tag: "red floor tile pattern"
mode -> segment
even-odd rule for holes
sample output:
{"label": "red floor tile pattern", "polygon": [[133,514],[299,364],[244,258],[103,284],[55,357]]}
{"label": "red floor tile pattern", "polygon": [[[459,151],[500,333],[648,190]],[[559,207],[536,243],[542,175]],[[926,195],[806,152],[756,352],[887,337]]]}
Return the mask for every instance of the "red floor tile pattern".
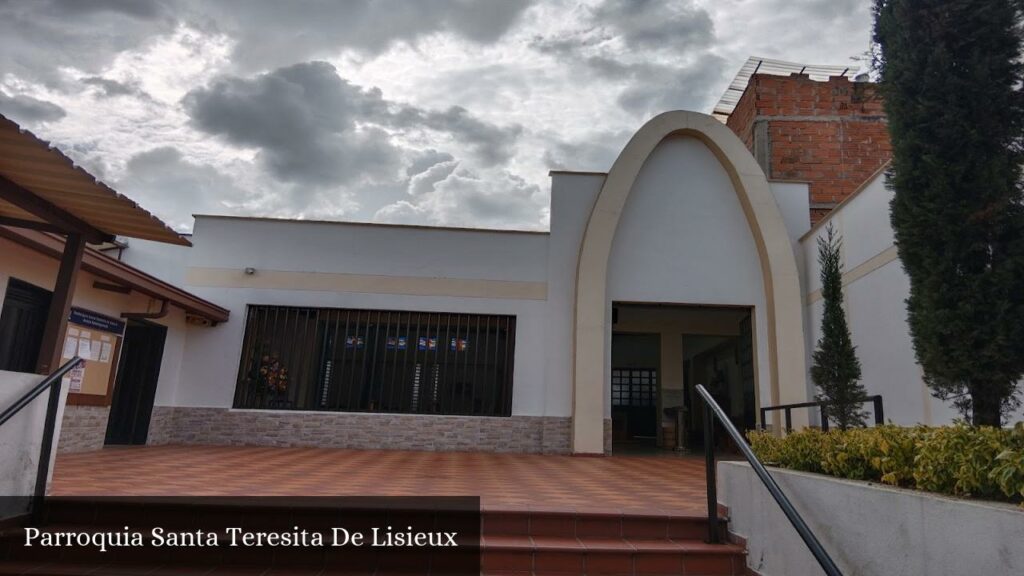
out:
{"label": "red floor tile pattern", "polygon": [[706,504],[704,465],[699,458],[615,457],[581,457],[545,455],[434,452],[342,450],[336,449],[212,446],[145,446],[108,448],[94,452],[58,455],[50,493],[61,495],[480,495],[484,509],[519,508],[573,510],[624,510],[699,515]]}

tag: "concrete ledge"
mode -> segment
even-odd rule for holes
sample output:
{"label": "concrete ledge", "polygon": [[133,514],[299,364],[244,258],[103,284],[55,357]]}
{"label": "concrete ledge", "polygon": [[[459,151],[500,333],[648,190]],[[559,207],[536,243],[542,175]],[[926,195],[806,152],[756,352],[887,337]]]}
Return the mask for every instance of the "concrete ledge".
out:
{"label": "concrete ledge", "polygon": [[[0,428],[0,496],[33,496],[43,442],[43,437],[50,392],[44,391],[19,411]],[[6,409],[43,381],[44,376],[30,373],[0,371],[0,407]],[[0,519],[16,516],[26,511],[27,500],[0,500]],[[54,432],[54,445],[61,434],[61,420],[65,407],[68,389],[67,385],[62,384]],[[53,467],[56,450],[52,450],[50,458],[48,483],[52,478]]]}
{"label": "concrete ledge", "polygon": [[447,451],[472,451],[561,454],[570,452],[570,418],[526,416],[492,417],[262,410],[237,410],[222,408],[179,407],[156,406],[153,411],[148,444],[185,444],[331,447],[336,448]]}
{"label": "concrete ledge", "polygon": [[[1018,574],[1024,565],[1024,510],[1008,504],[965,500],[812,474],[772,468],[770,473],[846,575],[886,574],[895,576],[989,574]],[[720,462],[718,466],[719,499],[730,509],[730,530],[748,541],[748,566],[764,576],[815,575],[823,573],[811,554],[748,464],[744,462]]]}

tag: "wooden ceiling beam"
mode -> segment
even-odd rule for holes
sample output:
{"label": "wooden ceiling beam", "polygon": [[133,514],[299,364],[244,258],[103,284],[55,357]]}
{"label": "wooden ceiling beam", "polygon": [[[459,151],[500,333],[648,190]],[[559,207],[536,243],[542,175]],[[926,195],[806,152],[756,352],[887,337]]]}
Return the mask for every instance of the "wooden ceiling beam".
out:
{"label": "wooden ceiling beam", "polygon": [[0,215],[0,225],[37,230],[52,233],[62,234],[65,232],[58,227],[46,222],[37,221],[5,216]]}

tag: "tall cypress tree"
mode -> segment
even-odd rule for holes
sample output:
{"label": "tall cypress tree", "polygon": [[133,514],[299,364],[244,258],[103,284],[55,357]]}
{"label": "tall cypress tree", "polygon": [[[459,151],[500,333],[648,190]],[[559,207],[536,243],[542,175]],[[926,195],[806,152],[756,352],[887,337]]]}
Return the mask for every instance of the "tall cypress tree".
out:
{"label": "tall cypress tree", "polygon": [[824,309],[821,326],[821,334],[814,352],[811,373],[812,380],[820,391],[816,399],[830,404],[826,409],[828,418],[836,422],[839,428],[844,430],[852,426],[864,426],[866,414],[862,409],[861,400],[868,394],[860,382],[861,366],[856,354],[843,307],[841,268],[841,242],[831,223],[827,226],[825,234],[817,239],[821,284],[821,291]]}
{"label": "tall cypress tree", "polygon": [[891,204],[891,220],[901,261],[909,277],[908,318],[916,355],[933,394],[956,405],[976,425],[1000,425],[1006,412],[1019,405],[1016,394],[1024,369],[1024,207],[1022,203],[1021,165],[1024,160],[1024,93],[1022,89],[1022,0],[875,0],[875,54],[893,147],[893,159],[888,181],[896,194]]}

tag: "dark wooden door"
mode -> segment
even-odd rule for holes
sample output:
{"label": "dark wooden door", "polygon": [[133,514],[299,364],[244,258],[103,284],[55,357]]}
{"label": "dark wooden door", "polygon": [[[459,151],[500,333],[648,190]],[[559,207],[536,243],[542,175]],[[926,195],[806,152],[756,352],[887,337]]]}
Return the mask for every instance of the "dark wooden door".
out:
{"label": "dark wooden door", "polygon": [[38,357],[51,299],[51,292],[14,278],[9,278],[0,319],[0,370],[23,372],[35,372]]}
{"label": "dark wooden door", "polygon": [[145,444],[152,412],[167,331],[166,327],[147,322],[129,321],[124,335],[106,437],[106,444]]}

